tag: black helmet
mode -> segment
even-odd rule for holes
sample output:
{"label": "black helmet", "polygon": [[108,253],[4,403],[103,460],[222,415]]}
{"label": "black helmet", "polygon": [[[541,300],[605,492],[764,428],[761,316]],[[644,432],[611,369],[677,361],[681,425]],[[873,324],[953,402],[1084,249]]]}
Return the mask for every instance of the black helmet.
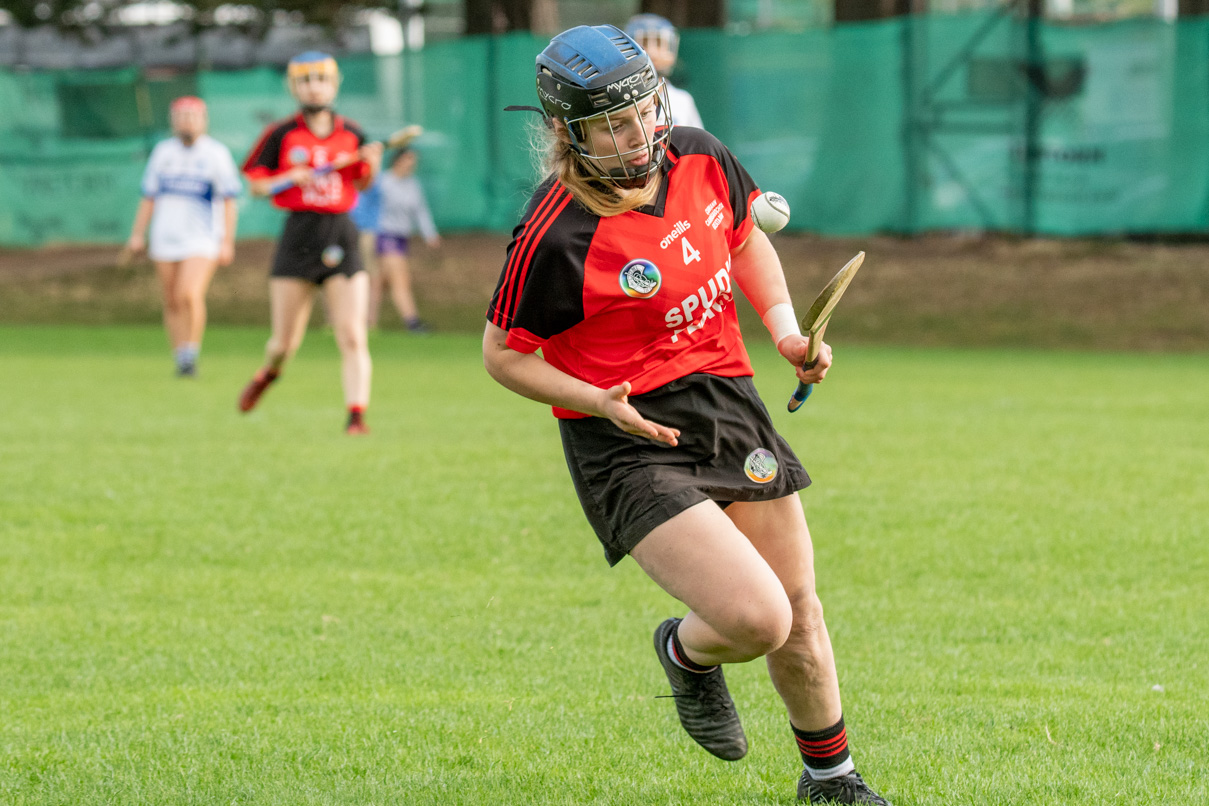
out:
{"label": "black helmet", "polygon": [[[573,148],[600,178],[624,185],[643,185],[663,159],[671,127],[670,112],[665,84],[658,76],[648,56],[633,38],[613,25],[575,27],[556,36],[536,58],[537,90],[545,114],[566,124]],[[612,154],[594,155],[588,151],[586,120],[600,116],[605,118],[630,108],[637,109],[639,103],[652,96],[656,98],[656,129],[641,149],[622,151],[619,146]],[[643,150],[649,151],[652,159],[644,165],[635,167],[627,163],[626,157]],[[615,163],[607,170],[601,161]]]}

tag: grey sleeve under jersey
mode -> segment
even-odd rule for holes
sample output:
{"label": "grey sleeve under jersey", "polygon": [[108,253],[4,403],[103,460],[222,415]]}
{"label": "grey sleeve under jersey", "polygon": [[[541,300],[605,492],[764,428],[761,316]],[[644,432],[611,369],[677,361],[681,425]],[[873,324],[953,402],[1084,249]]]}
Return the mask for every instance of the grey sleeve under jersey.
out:
{"label": "grey sleeve under jersey", "polygon": [[420,183],[415,177],[398,177],[385,172],[379,181],[381,196],[381,206],[378,228],[381,233],[406,237],[411,237],[418,231],[427,241],[438,235]]}

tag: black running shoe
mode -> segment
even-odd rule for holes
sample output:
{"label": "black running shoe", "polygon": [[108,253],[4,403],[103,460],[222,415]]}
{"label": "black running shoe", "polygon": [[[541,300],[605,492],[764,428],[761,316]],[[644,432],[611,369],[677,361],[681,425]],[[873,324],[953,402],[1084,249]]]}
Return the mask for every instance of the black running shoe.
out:
{"label": "black running shoe", "polygon": [[798,784],[797,799],[811,803],[838,804],[868,804],[874,806],[891,806],[890,802],[873,791],[863,780],[859,773],[855,772],[823,781],[816,781],[811,778],[808,770],[804,769]]}
{"label": "black running shoe", "polygon": [[749,746],[732,699],[728,692],[721,666],[707,673],[694,673],[677,666],[668,655],[667,648],[668,639],[680,619],[671,618],[659,625],[654,634],[655,649],[671,686],[681,724],[690,737],[713,755],[726,760],[738,760],[746,755]]}

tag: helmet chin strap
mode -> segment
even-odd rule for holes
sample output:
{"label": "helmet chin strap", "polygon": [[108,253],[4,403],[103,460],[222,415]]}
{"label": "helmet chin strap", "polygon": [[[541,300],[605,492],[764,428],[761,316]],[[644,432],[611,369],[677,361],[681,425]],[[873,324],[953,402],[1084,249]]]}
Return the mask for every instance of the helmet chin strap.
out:
{"label": "helmet chin strap", "polygon": [[[649,161],[641,167],[631,168],[624,164],[609,171],[602,170],[599,159],[613,159],[614,157],[603,158],[594,156],[586,148],[572,140],[572,148],[576,153],[580,162],[594,178],[622,189],[633,189],[645,187],[660,170],[663,163],[662,155],[656,156],[652,147]],[[617,154],[615,159],[624,160],[623,155]]]}
{"label": "helmet chin strap", "polygon": [[641,175],[634,175],[627,172],[626,176],[611,177],[611,181],[618,187],[624,189],[639,189],[645,187],[655,177],[659,170],[659,165],[652,165],[649,170]]}
{"label": "helmet chin strap", "polygon": [[301,109],[304,114],[312,115],[327,111],[331,112],[332,106],[331,104],[301,104]]}

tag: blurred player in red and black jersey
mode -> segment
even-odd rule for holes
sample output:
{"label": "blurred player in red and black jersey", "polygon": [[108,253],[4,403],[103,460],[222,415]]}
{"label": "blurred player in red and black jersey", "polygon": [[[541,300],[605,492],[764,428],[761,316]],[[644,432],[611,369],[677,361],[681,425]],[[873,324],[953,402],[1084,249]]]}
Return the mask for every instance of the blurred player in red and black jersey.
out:
{"label": "blurred player in red and black jersey", "polygon": [[690,608],[683,618],[669,618],[655,629],[655,651],[671,685],[681,723],[692,738],[719,758],[734,760],[747,754],[747,741],[720,666],[766,656],[769,674],[786,708],[803,762],[797,797],[812,802],[886,804],[856,773],[847,741],[834,658],[815,585],[811,539],[798,492],[811,482],[789,445],[777,434],[752,382],[752,369],[737,321],[734,290],[737,286],[761,314],[779,351],[805,383],[822,381],[831,364],[831,349],[823,344],[816,368],[802,369],[809,341],[799,332],[781,265],[768,237],[754,226],[747,210],[760,189],[726,147],[704,130],[671,126],[664,84],[637,42],[613,26],[577,27],[557,36],[537,59],[538,92],[548,130],[548,178],[539,186],[515,230],[484,333],[484,361],[492,377],[515,392],[555,407],[568,466],[584,511],[613,565],[629,554],[658,585]]}
{"label": "blurred player in red and black jersey", "polygon": [[[325,53],[306,52],[289,61],[286,82],[301,108],[294,117],[268,126],[242,166],[253,195],[272,196],[274,205],[290,211],[274,258],[270,282],[272,334],[266,348],[266,362],[240,395],[239,409],[250,412],[302,342],[317,288],[323,288],[327,310],[342,357],[342,380],[348,412],[347,433],[366,434],[365,411],[369,401],[372,370],[366,331],[369,284],[360,259],[358,231],[347,214],[356,202],[357,192],[372,183],[381,163],[382,145],[367,142],[359,126],[332,110],[341,80],[335,60]],[[326,172],[316,169],[350,160],[348,167]]]}

